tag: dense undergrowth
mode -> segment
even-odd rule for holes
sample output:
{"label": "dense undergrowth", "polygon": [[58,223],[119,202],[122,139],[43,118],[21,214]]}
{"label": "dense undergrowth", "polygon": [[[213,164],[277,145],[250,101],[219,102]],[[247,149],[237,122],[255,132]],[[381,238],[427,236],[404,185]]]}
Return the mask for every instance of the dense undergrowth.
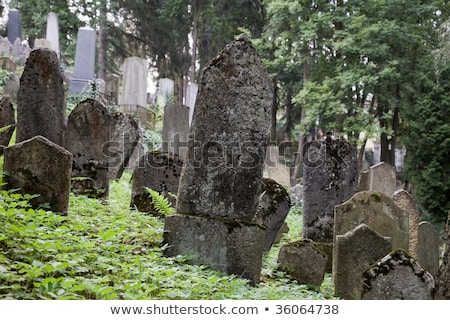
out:
{"label": "dense undergrowth", "polygon": [[71,195],[68,216],[57,215],[45,209],[33,210],[28,203],[30,195],[23,196],[6,191],[0,191],[0,299],[131,299],[135,300],[152,299],[250,299],[293,300],[316,299],[334,299],[330,275],[327,275],[318,293],[298,283],[277,269],[277,255],[282,244],[300,239],[301,229],[301,209],[294,206],[286,219],[291,229],[287,235],[264,256],[261,283],[255,287],[249,286],[246,280],[213,271],[205,266],[196,266],[186,263],[187,257],[163,257],[161,247],[164,224],[163,220],[129,208],[131,190],[129,174],[125,174],[120,180],[111,182],[110,197],[106,202],[81,196]]}

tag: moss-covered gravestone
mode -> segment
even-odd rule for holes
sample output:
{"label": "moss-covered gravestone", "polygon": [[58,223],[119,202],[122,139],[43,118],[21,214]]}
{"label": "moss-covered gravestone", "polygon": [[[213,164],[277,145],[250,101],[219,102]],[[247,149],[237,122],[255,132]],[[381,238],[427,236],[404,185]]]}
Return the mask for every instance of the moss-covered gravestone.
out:
{"label": "moss-covered gravestone", "polygon": [[324,242],[329,243],[333,242],[334,207],[350,199],[358,189],[358,181],[357,158],[356,149],[350,143],[343,139],[334,138],[328,134],[323,140],[309,142],[304,146],[303,153],[304,165],[303,220],[303,238],[311,239],[316,242]]}
{"label": "moss-covered gravestone", "polygon": [[0,99],[0,155],[4,154],[3,153],[3,148],[8,146],[15,128],[16,123],[14,115],[14,110],[13,105],[11,99],[8,95],[3,95]]}
{"label": "moss-covered gravestone", "polygon": [[184,167],[180,180],[177,203],[177,213],[165,219],[164,242],[168,245],[164,253],[170,256],[182,254],[192,256],[191,263],[207,265],[216,270],[240,276],[249,280],[251,284],[259,283],[265,236],[265,231],[263,227],[253,222],[261,192],[265,152],[269,139],[269,132],[273,84],[250,40],[244,35],[225,47],[204,69],[195,108]]}
{"label": "moss-covered gravestone", "polygon": [[17,189],[17,193],[39,195],[29,201],[34,208],[46,205],[53,211],[65,214],[67,213],[69,203],[70,185],[72,162],[72,154],[68,151],[44,137],[37,136],[31,139],[23,141],[5,149],[4,154],[4,179],[6,189]]}
{"label": "moss-covered gravestone", "polygon": [[398,249],[388,254],[375,264],[363,273],[363,284],[362,299],[371,300],[431,300],[433,291],[435,286],[435,282],[432,275],[422,268],[422,266],[404,250]]}

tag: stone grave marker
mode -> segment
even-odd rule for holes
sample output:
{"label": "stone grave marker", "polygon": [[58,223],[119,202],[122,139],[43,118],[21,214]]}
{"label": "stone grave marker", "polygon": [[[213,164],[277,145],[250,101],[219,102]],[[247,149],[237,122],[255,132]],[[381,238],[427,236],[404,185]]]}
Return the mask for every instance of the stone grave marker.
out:
{"label": "stone grave marker", "polygon": [[16,72],[17,66],[14,61],[9,58],[10,57],[2,56],[4,57],[0,57],[0,68],[9,72]]}
{"label": "stone grave marker", "polygon": [[96,198],[105,198],[109,195],[108,156],[104,149],[110,141],[112,124],[114,120],[104,105],[96,99],[88,99],[79,103],[72,111],[68,117],[66,147],[73,155],[72,180],[72,189],[75,194],[82,194]]}
{"label": "stone grave marker", "polygon": [[23,40],[22,39],[22,31],[21,18],[21,14],[19,10],[15,9],[10,9],[8,13],[7,30],[7,37],[10,43],[14,44],[17,39]]}
{"label": "stone grave marker", "polygon": [[54,12],[49,12],[47,16],[46,35],[46,40],[48,40],[49,41],[51,45],[51,49],[56,52],[56,53],[59,59],[60,55],[59,34],[59,29],[58,18],[57,14]]}
{"label": "stone grave marker", "polygon": [[361,299],[363,280],[362,273],[369,267],[391,251],[391,239],[388,237],[384,237],[366,225],[362,223],[343,235],[338,235],[334,245],[333,268],[333,277],[335,292],[341,299],[350,300],[357,300]]}
{"label": "stone grave marker", "polygon": [[442,258],[442,262],[437,273],[435,277],[435,290],[432,297],[436,300],[450,300],[450,209],[448,212],[448,217],[446,225],[446,240],[444,253]]}
{"label": "stone grave marker", "polygon": [[186,90],[185,105],[189,107],[189,126],[191,125],[197,96],[198,90],[198,85],[194,83],[189,83]]}
{"label": "stone grave marker", "polygon": [[356,193],[351,199],[335,207],[334,236],[342,235],[351,230],[360,224],[363,223],[377,232],[392,239],[392,248],[396,249],[400,248],[408,250],[408,231],[409,225],[408,213],[395,205],[391,197],[379,192],[364,191]]}
{"label": "stone grave marker", "polygon": [[392,196],[395,204],[400,208],[408,212],[409,218],[409,249],[408,251],[411,256],[417,260],[418,259],[419,235],[419,228],[420,218],[419,213],[417,209],[416,203],[414,199],[406,190],[400,189],[395,192]]}
{"label": "stone grave marker", "polygon": [[261,266],[266,233],[263,227],[252,222],[256,213],[261,193],[265,151],[268,142],[273,84],[250,40],[245,36],[241,36],[224,48],[219,55],[212,59],[204,69],[197,99],[185,163],[179,184],[176,214],[165,218],[164,243],[169,244],[164,253],[169,256],[184,254],[193,255],[191,263],[208,265],[213,269],[246,278],[252,286],[260,281]]}
{"label": "stone grave marker", "polygon": [[284,245],[280,250],[277,261],[280,269],[288,274],[293,278],[297,280],[299,284],[304,284],[318,291],[324,279],[327,260],[327,257],[316,248],[314,242],[308,239],[302,240]]}
{"label": "stone grave marker", "polygon": [[120,105],[121,111],[126,112],[132,112],[134,113],[138,111],[137,106],[144,107],[144,109],[147,105],[147,62],[145,59],[134,56],[133,57],[129,57],[124,60],[122,86],[123,84],[123,91],[121,96]]}
{"label": "stone grave marker", "polygon": [[266,227],[266,236],[264,248],[265,251],[269,251],[277,236],[289,212],[291,205],[291,201],[289,195],[282,185],[271,179],[262,179],[262,192],[260,197],[257,211],[253,221],[258,224],[262,225]]}
{"label": "stone grave marker", "polygon": [[12,54],[12,45],[8,39],[7,37],[1,37],[0,35],[0,56],[5,57],[10,57]]}
{"label": "stone grave marker", "polygon": [[303,237],[318,242],[333,242],[334,207],[346,201],[352,197],[358,189],[357,157],[356,150],[351,144],[344,140],[327,135],[325,139],[306,143],[303,152],[304,156],[303,207]]}
{"label": "stone grave marker", "polygon": [[109,179],[120,179],[125,169],[129,167],[129,163],[131,156],[136,148],[142,136],[142,133],[137,123],[131,115],[118,112],[111,113],[112,118],[110,134],[110,138],[107,144],[103,146],[103,149],[108,158],[108,175]]}
{"label": "stone grave marker", "polygon": [[381,162],[377,164],[370,167],[369,172],[369,191],[376,191],[381,192],[391,197],[397,189],[396,168],[393,166],[385,162]]}
{"label": "stone grave marker", "polygon": [[183,159],[186,154],[189,135],[189,107],[177,103],[175,104],[167,104],[164,108],[163,123],[162,146],[162,150],[172,152]]}
{"label": "stone grave marker", "polygon": [[58,59],[55,52],[48,49],[40,48],[32,51],[26,63],[24,70],[20,79],[20,86],[17,97],[17,121],[16,142],[27,140],[40,134],[58,145],[63,146],[66,116],[65,113],[65,96],[63,82],[63,78],[59,66]]}
{"label": "stone grave marker", "polygon": [[17,38],[13,44],[11,46],[11,54],[16,64],[21,66],[25,65],[26,61],[29,56],[31,49],[28,44],[29,43],[22,43],[20,38]]}
{"label": "stone grave marker", "polygon": [[54,51],[51,42],[48,40],[43,38],[39,38],[34,41],[34,49],[41,48],[46,48]]}
{"label": "stone grave marker", "polygon": [[20,80],[19,76],[15,73],[14,72],[10,72],[9,74],[9,78],[3,87],[3,94],[5,95],[9,95],[12,101],[17,101],[17,98],[20,87]]}
{"label": "stone grave marker", "polygon": [[11,99],[8,95],[2,95],[0,98],[0,129],[1,127],[0,136],[0,155],[3,155],[3,149],[9,145],[12,135],[15,129],[16,124],[15,117],[15,113]]}
{"label": "stone grave marker", "polygon": [[433,276],[421,267],[406,251],[399,249],[387,255],[363,273],[363,286],[362,299],[369,300],[431,300],[433,291],[435,286],[435,282]]}
{"label": "stone grave marker", "polygon": [[77,94],[87,91],[89,82],[95,80],[96,43],[96,31],[89,27],[81,27],[78,31],[74,67],[74,71],[70,83],[70,93]]}
{"label": "stone grave marker", "polygon": [[440,236],[438,232],[433,224],[425,221],[421,221],[419,225],[418,230],[418,241],[417,256],[416,260],[433,276],[437,273],[439,268],[440,252],[440,247],[443,241]]}
{"label": "stone grave marker", "polygon": [[18,189],[21,194],[39,194],[39,196],[30,200],[32,207],[36,208],[47,203],[52,211],[67,214],[69,202],[71,172],[72,164],[72,154],[60,146],[42,136],[36,136],[28,140],[23,141],[5,149],[4,154],[4,181],[7,189]]}
{"label": "stone grave marker", "polygon": [[148,212],[156,216],[159,216],[152,204],[152,200],[149,193],[145,188],[147,187],[156,191],[165,197],[175,209],[176,203],[176,199],[173,195],[177,196],[179,182],[183,163],[182,159],[177,155],[170,152],[162,151],[150,151],[140,158],[139,162],[133,172],[132,179],[132,184],[131,207],[136,207],[139,211]]}

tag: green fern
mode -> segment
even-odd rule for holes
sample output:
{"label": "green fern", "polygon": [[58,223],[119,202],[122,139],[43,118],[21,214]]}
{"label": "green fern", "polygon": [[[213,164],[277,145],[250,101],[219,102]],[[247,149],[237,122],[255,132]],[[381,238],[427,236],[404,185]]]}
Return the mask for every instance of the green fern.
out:
{"label": "green fern", "polygon": [[164,216],[169,215],[175,213],[175,210],[171,205],[167,198],[163,195],[162,195],[158,192],[150,188],[146,187],[145,188],[151,198],[153,207],[158,213]]}

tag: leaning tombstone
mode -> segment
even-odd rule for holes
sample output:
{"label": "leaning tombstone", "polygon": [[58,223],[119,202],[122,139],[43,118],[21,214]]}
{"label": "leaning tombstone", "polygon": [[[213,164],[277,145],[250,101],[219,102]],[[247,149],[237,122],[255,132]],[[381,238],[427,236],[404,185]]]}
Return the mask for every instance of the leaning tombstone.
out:
{"label": "leaning tombstone", "polygon": [[189,134],[189,107],[177,103],[175,104],[169,104],[164,107],[163,126],[162,143],[163,151],[169,151],[177,155],[183,159],[185,157],[187,150],[187,145]]}
{"label": "leaning tombstone", "polygon": [[419,228],[420,218],[419,213],[417,209],[416,203],[414,199],[406,190],[400,189],[395,192],[392,196],[395,204],[402,209],[408,212],[409,218],[409,254],[416,259],[418,259],[419,235]]}
{"label": "leaning tombstone", "polygon": [[283,186],[272,179],[262,179],[262,192],[260,197],[257,211],[253,221],[266,227],[266,235],[264,247],[264,251],[269,251],[273,244],[289,212],[291,205],[291,201],[289,195]]}
{"label": "leaning tombstone", "polygon": [[367,300],[431,300],[433,291],[435,286],[435,282],[433,277],[430,273],[423,269],[421,265],[404,250],[398,249],[387,255],[363,273],[363,286],[362,299]]}
{"label": "leaning tombstone", "polygon": [[70,94],[79,94],[86,91],[90,82],[95,80],[96,39],[96,34],[95,30],[89,27],[83,27],[78,29],[73,76],[72,76],[70,83]]}
{"label": "leaning tombstone", "polygon": [[448,217],[446,227],[446,239],[445,250],[442,258],[442,262],[437,273],[435,277],[435,285],[436,283],[435,290],[433,296],[435,300],[450,300],[450,209],[448,212]]}
{"label": "leaning tombstone", "polygon": [[183,162],[179,156],[170,152],[160,151],[151,151],[142,156],[132,174],[132,193],[130,206],[134,207],[140,211],[149,213],[155,216],[162,216],[157,211],[153,204],[152,199],[147,189],[147,187],[157,192],[168,200],[173,208],[176,204],[176,196],[178,192],[178,188]]}
{"label": "leaning tombstone", "polygon": [[331,135],[327,135],[325,139],[306,143],[303,150],[304,158],[303,225],[303,238],[307,238],[317,242],[333,242],[334,208],[352,197],[358,189],[358,180],[357,155],[355,147],[344,139],[333,138]]}
{"label": "leaning tombstone", "polygon": [[39,195],[29,201],[33,208],[38,208],[45,205],[49,206],[50,210],[64,214],[67,214],[69,202],[71,172],[72,164],[72,154],[64,148],[41,136],[36,136],[28,140],[23,141],[5,149],[4,154],[4,170],[5,174],[3,178],[7,189],[16,189],[23,194]]}
{"label": "leaning tombstone", "polygon": [[334,287],[336,295],[342,299],[349,300],[357,300],[361,299],[363,279],[362,274],[366,269],[391,251],[391,239],[388,237],[384,237],[366,225],[361,224],[343,235],[338,235],[336,238],[333,262],[333,275]]}
{"label": "leaning tombstone", "polygon": [[168,245],[164,252],[166,256],[187,255],[192,256],[191,263],[195,264],[208,265],[211,269],[236,275],[249,280],[252,285],[259,283],[266,232],[263,227],[252,222],[256,212],[261,191],[263,170],[266,147],[269,141],[269,126],[273,84],[250,40],[245,36],[241,36],[229,45],[205,67],[197,99],[185,163],[179,183],[176,214],[165,218],[164,243]]}
{"label": "leaning tombstone", "polygon": [[66,140],[66,147],[73,155],[72,182],[72,191],[76,194],[81,194],[95,198],[105,198],[109,195],[108,154],[104,152],[104,147],[108,145],[113,118],[103,104],[97,100],[93,99],[88,99],[81,102],[73,109],[68,118]]}
{"label": "leaning tombstone", "polygon": [[334,238],[338,235],[342,235],[351,230],[356,226],[363,223],[383,236],[392,238],[392,249],[396,249],[401,248],[408,251],[409,242],[408,238],[409,218],[408,213],[395,205],[392,199],[383,193],[367,191],[362,191],[357,193],[349,200],[335,207]]}
{"label": "leaning tombstone", "polygon": [[58,59],[55,52],[48,49],[40,48],[32,51],[26,63],[24,70],[20,79],[20,86],[17,98],[17,123],[16,142],[20,142],[31,138],[38,135],[42,135],[56,144],[63,146],[66,116],[65,113],[65,96],[63,82],[63,78],[59,66]]}
{"label": "leaning tombstone", "polygon": [[4,154],[3,153],[3,149],[9,145],[12,136],[15,129],[16,124],[15,117],[15,112],[9,95],[2,95],[0,98],[0,155]]}
{"label": "leaning tombstone", "polygon": [[440,248],[442,241],[438,231],[432,223],[424,221],[421,221],[418,227],[418,245],[417,256],[416,260],[433,276],[437,273],[439,268],[440,252]]}
{"label": "leaning tombstone", "polygon": [[327,257],[316,248],[314,242],[308,239],[302,240],[284,245],[280,250],[277,261],[279,265],[280,270],[287,273],[293,278],[297,280],[299,284],[304,284],[318,291],[324,279],[325,272],[327,261]]}
{"label": "leaning tombstone", "polygon": [[112,119],[110,133],[110,138],[107,144],[103,146],[103,149],[108,158],[108,175],[109,179],[120,179],[125,169],[129,166],[130,158],[138,145],[142,136],[142,133],[137,123],[131,115],[118,112],[111,113]]}

